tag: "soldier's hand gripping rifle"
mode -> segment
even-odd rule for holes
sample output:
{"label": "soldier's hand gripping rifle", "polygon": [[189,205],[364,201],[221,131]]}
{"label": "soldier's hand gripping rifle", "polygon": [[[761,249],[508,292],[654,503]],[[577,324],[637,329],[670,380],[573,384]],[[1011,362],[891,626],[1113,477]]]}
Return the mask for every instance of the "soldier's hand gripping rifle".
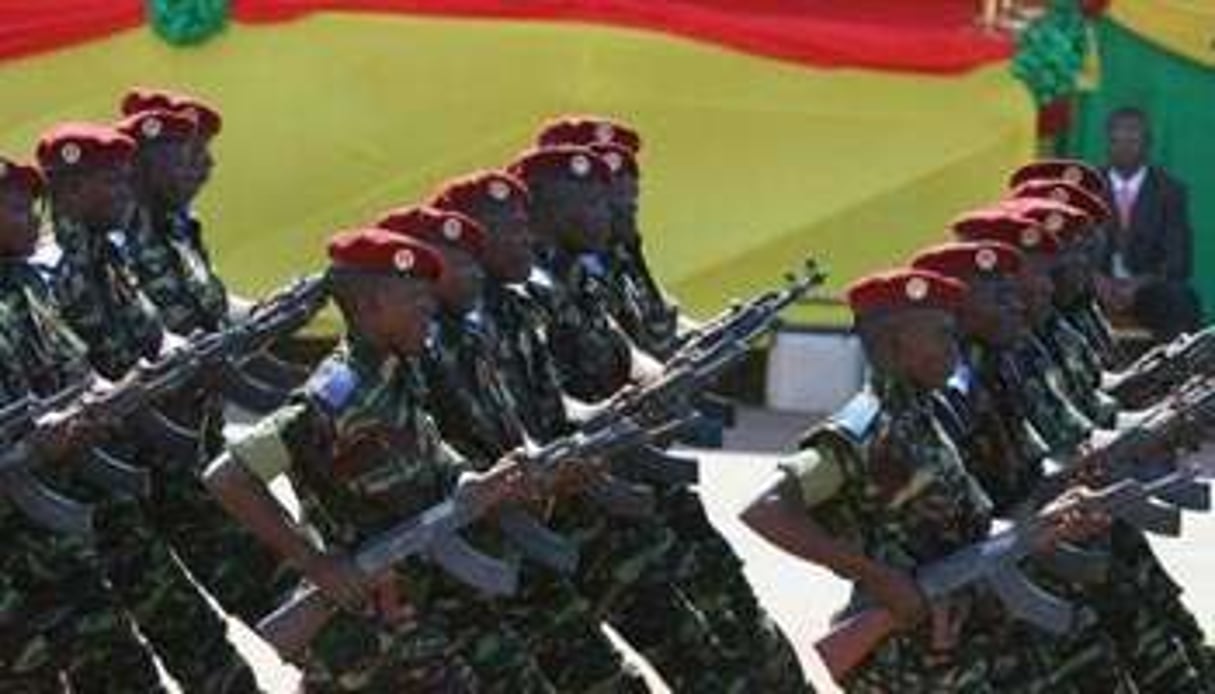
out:
{"label": "soldier's hand gripping rifle", "polygon": [[0,409],[0,443],[3,447],[0,457],[0,493],[34,522],[53,532],[89,536],[93,531],[93,512],[91,507],[67,497],[46,486],[33,473],[34,467],[61,455],[73,432],[62,418],[47,418],[50,414],[65,406],[84,392],[84,383],[45,399],[27,396]]}
{"label": "soldier's hand gripping rifle", "polygon": [[[1067,468],[1046,476],[1034,492],[1031,503],[1039,505],[1058,496],[1068,486],[1095,478],[1110,482],[1131,479],[1147,482],[1171,474],[1176,466],[1171,460],[1176,450],[1193,446],[1202,440],[1215,420],[1215,378],[1197,378],[1188,383],[1136,425],[1118,432],[1114,438],[1087,454]],[[1206,511],[1211,509],[1211,494],[1208,486],[1193,479],[1189,484],[1178,483],[1136,503],[1123,505],[1119,510],[1119,517],[1144,530],[1163,535],[1176,535],[1180,526],[1180,509]]]}
{"label": "soldier's hand gripping rifle", "polygon": [[1167,344],[1154,347],[1118,375],[1108,390],[1123,406],[1134,409],[1144,408],[1168,396],[1170,392],[1196,375],[1215,375],[1215,325],[1194,334],[1184,334]]}
{"label": "soldier's hand gripping rifle", "polygon": [[[491,595],[510,595],[517,589],[517,574],[511,566],[477,551],[460,538],[459,531],[493,510],[473,503],[458,490],[451,498],[367,541],[354,553],[354,565],[369,579],[379,577],[410,557],[423,557],[438,564],[461,581]],[[510,464],[520,466],[526,475],[544,492],[548,492],[561,465],[598,458],[645,443],[654,434],[630,420],[621,418],[592,432],[578,432],[556,440],[535,451],[509,457]],[[289,661],[302,655],[310,642],[338,610],[318,588],[308,587],[263,619],[257,626],[258,633]]]}
{"label": "soldier's hand gripping rifle", "polygon": [[[732,306],[685,336],[683,344],[666,363],[660,377],[649,384],[628,388],[609,400],[582,427],[589,431],[608,425],[622,417],[629,417],[643,424],[676,416],[682,417],[694,412],[693,398],[723,375],[727,369],[745,358],[756,340],[776,327],[782,311],[822,284],[826,279],[813,260],[806,260],[802,275],[788,274],[785,288],[765,292],[745,302]],[[698,479],[695,461],[677,458],[650,451],[643,455],[632,456],[623,464],[622,475],[644,481],[675,485],[692,484]]]}
{"label": "soldier's hand gripping rifle", "polygon": [[[996,596],[1011,617],[1027,621],[1052,634],[1064,634],[1076,626],[1077,614],[1073,606],[1032,583],[1019,569],[1020,562],[1045,549],[1057,539],[1056,520],[1071,513],[1103,513],[1117,517],[1123,509],[1215,475],[1210,463],[1181,463],[1173,472],[1146,483],[1133,479],[1124,479],[1097,491],[1085,491],[1059,503],[1031,518],[996,532],[983,541],[966,547],[916,570],[915,581],[925,599],[930,603],[967,589],[989,590]],[[828,635],[815,644],[818,654],[836,681],[841,681],[896,632],[897,626],[892,613],[884,607],[868,607],[853,614],[835,626]]]}

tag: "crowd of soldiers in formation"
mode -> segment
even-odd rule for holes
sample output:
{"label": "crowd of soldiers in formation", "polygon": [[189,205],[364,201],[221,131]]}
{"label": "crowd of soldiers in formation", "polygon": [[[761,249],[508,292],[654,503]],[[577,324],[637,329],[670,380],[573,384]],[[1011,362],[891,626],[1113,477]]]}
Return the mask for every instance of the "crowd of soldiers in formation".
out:
{"label": "crowd of soldiers in formation", "polygon": [[[547,122],[533,146],[507,165],[447,181],[419,205],[393,210],[331,237],[325,287],[345,321],[344,337],[332,354],[306,372],[268,357],[261,376],[276,397],[249,405],[262,419],[225,442],[225,394],[212,378],[196,378],[156,405],[157,414],[198,441],[187,457],[132,422],[90,423],[104,434],[52,426],[34,439],[39,485],[92,507],[96,527],[88,534],[52,531],[16,503],[0,502],[0,692],[163,692],[156,658],[186,692],[257,692],[259,684],[201,591],[253,628],[306,584],[339,608],[289,651],[307,692],[640,692],[649,686],[604,634],[608,623],[676,693],[811,691],[791,645],[757,601],[735,552],[709,521],[694,486],[645,480],[657,503],[647,513],[605,513],[591,493],[606,475],[628,475],[630,454],[570,461],[541,482],[519,464],[517,451],[569,435],[628,392],[660,379],[695,326],[665,297],[646,265],[637,222],[640,138],[630,126],[597,116]],[[1183,339],[1186,368],[1155,353],[1115,373],[1116,348],[1093,296],[1085,246],[1108,217],[1094,172],[1077,162],[1041,162],[1016,172],[1007,198],[952,225],[958,241],[922,252],[907,267],[860,280],[847,294],[872,370],[869,386],[840,414],[809,430],[802,447],[742,518],[770,542],[855,582],[855,599],[841,619],[867,607],[885,608],[891,632],[858,651],[835,674],[846,692],[1215,692],[1215,670],[1200,629],[1139,529],[1097,511],[1049,513],[1059,502],[1037,494],[1052,465],[1070,463],[1158,409],[1204,362],[1204,335]],[[34,164],[0,158],[0,369],[4,402],[51,397],[84,381],[94,394],[117,388],[140,366],[244,319],[257,309],[228,293],[210,262],[191,204],[209,178],[221,114],[198,97],[136,88],[124,96],[117,124],[64,123],[40,138]],[[1108,557],[1108,570],[1098,582],[1071,580],[1031,566],[1035,579],[1080,607],[1074,629],[1052,635],[1013,617],[977,588],[929,600],[914,579],[919,568],[987,536],[994,518],[1024,518],[1050,516],[1041,556],[1067,543]],[[508,594],[487,594],[448,571],[443,557],[416,555],[375,576],[364,572],[355,550],[377,535],[456,497],[489,514],[463,531],[464,542],[518,570],[518,586]],[[577,546],[577,566],[560,568],[534,560],[512,540],[507,511],[522,509]],[[147,473],[149,488],[136,494],[87,474],[80,459],[103,454]],[[729,420],[729,409],[705,398],[698,426],[677,437],[710,440]],[[285,474],[300,504],[296,517],[266,485]],[[1077,485],[1101,486],[1102,466],[1078,463]]]}

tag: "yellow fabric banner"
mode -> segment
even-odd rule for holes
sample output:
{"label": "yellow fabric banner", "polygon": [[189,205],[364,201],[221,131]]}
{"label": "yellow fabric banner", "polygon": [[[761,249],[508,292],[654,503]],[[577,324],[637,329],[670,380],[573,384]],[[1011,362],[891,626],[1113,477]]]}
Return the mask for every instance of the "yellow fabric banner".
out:
{"label": "yellow fabric banner", "polygon": [[113,118],[118,98],[130,84],[162,85],[197,92],[213,100],[225,113],[225,127],[215,144],[218,166],[199,207],[220,270],[234,288],[247,292],[265,290],[292,275],[323,266],[323,241],[334,228],[365,222],[384,209],[414,202],[448,177],[502,163],[525,146],[541,120],[565,112],[602,112],[635,123],[644,134],[642,224],[657,271],[680,301],[695,314],[708,314],[730,299],[770,285],[809,253],[831,268],[834,289],[863,272],[899,261],[915,248],[943,238],[943,227],[956,213],[997,196],[1008,170],[1032,155],[1035,112],[1024,90],[1002,65],[955,77],[807,69],[652,33],[574,25],[465,21],[331,14],[265,27],[236,26],[199,49],[170,48],[145,30],[0,67],[0,150],[18,155],[29,151],[38,132],[58,119]]}
{"label": "yellow fabric banner", "polygon": [[1150,41],[1168,50],[1209,66],[1215,66],[1215,0],[1114,0],[1109,11],[1111,17],[1120,24]]}

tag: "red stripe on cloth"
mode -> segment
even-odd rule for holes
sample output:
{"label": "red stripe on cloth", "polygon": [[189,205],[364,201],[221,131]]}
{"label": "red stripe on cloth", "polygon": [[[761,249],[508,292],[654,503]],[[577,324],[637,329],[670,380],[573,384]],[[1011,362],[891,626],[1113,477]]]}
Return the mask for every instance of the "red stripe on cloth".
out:
{"label": "red stripe on cloth", "polygon": [[234,0],[234,12],[239,20],[254,22],[279,21],[314,11],[335,10],[488,18],[575,21],[610,24],[664,32],[724,45],[749,53],[787,60],[813,66],[848,66],[890,70],[947,73],[963,71],[1011,56],[1014,48],[1008,38],[983,32],[975,24],[978,3],[973,0],[779,0],[526,0]]}
{"label": "red stripe on cloth", "polygon": [[0,59],[7,59],[61,48],[139,26],[144,22],[143,3],[138,0],[0,0]]}
{"label": "red stripe on cloth", "polygon": [[[1010,57],[1013,47],[1007,39],[980,31],[974,21],[977,3],[972,0],[666,0],[233,0],[233,14],[238,21],[264,23],[284,21],[316,11],[353,11],[374,13],[598,23],[657,31],[719,44],[749,53],[820,67],[845,66],[887,70],[944,73],[958,72]],[[0,0],[0,59],[59,48],[140,25],[144,17],[143,3],[137,0]]]}

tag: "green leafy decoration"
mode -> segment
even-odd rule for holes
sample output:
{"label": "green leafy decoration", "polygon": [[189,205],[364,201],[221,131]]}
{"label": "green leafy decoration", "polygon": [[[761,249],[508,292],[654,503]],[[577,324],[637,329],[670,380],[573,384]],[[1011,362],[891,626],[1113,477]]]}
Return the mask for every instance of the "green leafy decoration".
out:
{"label": "green leafy decoration", "polygon": [[147,0],[148,17],[155,32],[170,44],[181,46],[201,43],[221,31],[227,24],[230,12],[230,0]]}
{"label": "green leafy decoration", "polygon": [[1027,86],[1039,106],[1044,106],[1076,90],[1077,78],[1083,68],[1086,55],[1090,47],[1086,19],[1079,0],[1052,0],[1048,11],[1029,25],[1019,36],[1017,51],[1012,62],[1012,73]]}

